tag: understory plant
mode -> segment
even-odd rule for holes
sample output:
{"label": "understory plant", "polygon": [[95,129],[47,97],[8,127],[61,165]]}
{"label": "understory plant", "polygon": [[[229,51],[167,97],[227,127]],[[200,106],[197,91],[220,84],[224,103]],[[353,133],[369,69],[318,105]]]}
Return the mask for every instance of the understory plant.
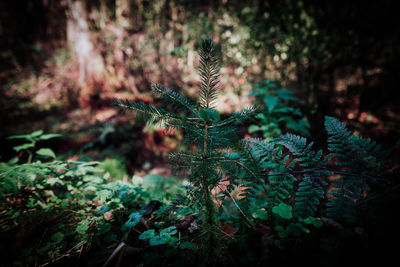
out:
{"label": "understory plant", "polygon": [[171,154],[171,161],[179,167],[189,171],[189,178],[194,188],[195,199],[200,209],[202,223],[201,227],[204,238],[204,250],[211,259],[219,246],[220,235],[219,224],[216,213],[216,207],[213,201],[211,192],[224,179],[235,180],[238,176],[232,171],[231,164],[242,164],[231,155],[232,150],[237,146],[236,126],[241,122],[254,114],[254,108],[247,108],[235,113],[228,118],[222,120],[219,112],[214,108],[219,88],[218,76],[219,68],[214,45],[210,39],[206,39],[202,43],[200,54],[200,101],[197,106],[192,103],[172,90],[156,84],[152,87],[154,94],[162,98],[165,102],[170,103],[176,108],[175,113],[170,112],[162,108],[138,102],[117,100],[114,104],[120,108],[134,111],[137,115],[142,117],[148,122],[160,122],[167,128],[179,128],[183,130],[185,135],[185,142],[193,146],[193,152]]}
{"label": "understory plant", "polygon": [[265,80],[254,85],[253,91],[250,95],[256,97],[256,104],[263,107],[262,111],[255,116],[260,122],[249,126],[249,133],[252,133],[261,131],[264,139],[270,139],[278,137],[282,134],[282,127],[303,135],[310,137],[309,131],[310,127],[308,121],[303,118],[303,114],[299,108],[293,107],[294,104],[298,104],[302,101],[295,96],[293,92],[287,89],[281,88],[278,83],[271,80]]}
{"label": "understory plant", "polygon": [[[14,147],[19,156],[7,162],[0,162],[0,192],[2,196],[0,203],[0,228],[3,238],[0,244],[0,254],[6,265],[24,266],[29,265],[45,265],[68,266],[75,265],[80,261],[101,261],[109,256],[110,251],[105,245],[114,247],[123,242],[128,242],[130,230],[143,218],[165,203],[169,203],[176,198],[176,194],[183,191],[180,181],[155,175],[148,175],[139,179],[134,177],[131,183],[119,181],[111,182],[118,174],[109,167],[104,169],[104,163],[93,161],[67,161],[55,160],[56,154],[49,148],[37,148],[39,141],[46,140],[61,136],[57,134],[45,134],[41,129],[30,134],[12,136],[8,139],[25,142]],[[165,242],[167,236],[164,231],[158,244]],[[77,258],[73,257],[79,252],[81,256]],[[12,240],[9,244],[5,240]]]}
{"label": "understory plant", "polygon": [[2,196],[0,203],[0,227],[4,240],[13,240],[8,244],[0,242],[0,252],[6,264],[12,264],[18,266],[39,264],[44,263],[48,264],[56,259],[64,258],[87,242],[75,234],[75,228],[80,219],[86,218],[96,198],[97,190],[105,181],[102,177],[100,169],[96,168],[97,162],[61,161],[56,159],[56,154],[49,148],[36,149],[39,141],[47,140],[62,136],[58,134],[45,134],[41,129],[30,134],[16,135],[9,138],[26,142],[13,148],[19,155],[7,162],[0,162],[0,192]]}

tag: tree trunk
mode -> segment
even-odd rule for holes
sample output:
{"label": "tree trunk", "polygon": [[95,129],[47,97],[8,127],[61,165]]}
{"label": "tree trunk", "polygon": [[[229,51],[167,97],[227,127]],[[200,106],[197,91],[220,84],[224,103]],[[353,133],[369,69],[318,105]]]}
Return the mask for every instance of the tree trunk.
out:
{"label": "tree trunk", "polygon": [[100,26],[102,29],[105,28],[108,23],[109,23],[110,19],[108,15],[107,8],[106,0],[100,0],[100,12],[99,10],[100,16]]}
{"label": "tree trunk", "polygon": [[102,82],[104,67],[103,59],[98,51],[96,51],[89,28],[87,18],[87,12],[85,8],[84,0],[68,0],[67,29],[67,39],[70,49],[78,64],[78,83],[81,87],[80,98],[80,102],[82,106],[87,106],[89,100],[89,96],[93,91],[93,86]]}

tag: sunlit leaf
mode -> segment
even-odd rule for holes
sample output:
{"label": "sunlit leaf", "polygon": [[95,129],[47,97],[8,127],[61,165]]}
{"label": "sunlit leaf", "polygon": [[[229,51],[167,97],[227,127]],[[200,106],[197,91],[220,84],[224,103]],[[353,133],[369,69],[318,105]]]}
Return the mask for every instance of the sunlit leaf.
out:
{"label": "sunlit leaf", "polygon": [[56,155],[55,154],[51,149],[47,148],[42,148],[37,151],[36,152],[37,155],[44,158],[56,158]]}
{"label": "sunlit leaf", "polygon": [[33,132],[30,134],[32,137],[37,137],[43,134],[43,130],[38,130]]}
{"label": "sunlit leaf", "polygon": [[277,97],[272,96],[268,96],[264,98],[264,101],[267,107],[269,113],[271,113],[278,103],[279,98]]}
{"label": "sunlit leaf", "polygon": [[42,135],[38,138],[41,140],[46,140],[58,137],[60,137],[63,135],[59,134],[45,134],[43,135]]}
{"label": "sunlit leaf", "polygon": [[22,150],[26,150],[26,149],[34,147],[34,144],[30,143],[27,143],[25,144],[13,147],[13,149],[17,152],[21,151]]}

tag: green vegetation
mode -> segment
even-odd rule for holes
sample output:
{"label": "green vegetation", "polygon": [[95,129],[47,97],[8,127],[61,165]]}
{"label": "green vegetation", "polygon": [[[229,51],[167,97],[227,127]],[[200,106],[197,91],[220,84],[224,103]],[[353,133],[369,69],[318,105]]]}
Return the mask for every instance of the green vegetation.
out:
{"label": "green vegetation", "polygon": [[383,0],[374,2],[348,1],[344,4],[331,1],[263,1],[97,0],[39,1],[22,0],[18,1],[0,1],[0,154],[0,250],[1,266],[258,266],[369,266],[378,259],[383,267],[397,261],[396,243],[400,238],[399,189],[400,121],[398,99],[399,47],[398,10],[392,1]]}
{"label": "green vegetation", "polygon": [[[74,262],[121,263],[126,259],[126,250],[134,254],[136,264],[151,265],[201,263],[205,264],[254,263],[254,259],[238,251],[253,251],[252,240],[259,233],[263,249],[281,250],[289,248],[296,242],[312,235],[316,243],[308,244],[309,248],[326,245],[330,227],[347,231],[348,235],[355,237],[360,213],[356,207],[369,200],[370,186],[378,181],[388,167],[383,163],[388,152],[369,139],[353,135],[342,122],[332,117],[325,117],[325,128],[328,136],[327,151],[313,149],[313,143],[302,137],[289,133],[275,137],[280,131],[269,131],[286,121],[286,127],[307,133],[304,123],[290,117],[297,114],[294,109],[279,101],[298,100],[286,89],[277,89],[274,95],[267,90],[260,93],[266,106],[266,112],[260,113],[261,124],[268,115],[267,128],[263,128],[265,139],[250,138],[239,140],[236,127],[257,113],[253,108],[246,108],[225,118],[214,108],[220,86],[218,79],[219,64],[215,46],[209,38],[202,42],[200,53],[200,99],[197,105],[172,90],[159,85],[152,86],[154,94],[176,109],[173,113],[163,108],[141,102],[116,100],[114,105],[123,110],[130,110],[148,124],[160,124],[163,128],[183,129],[185,150],[170,154],[170,162],[175,164],[188,181],[151,174],[142,177],[134,176],[129,181],[126,168],[119,157],[102,161],[59,161],[51,148],[36,148],[38,142],[60,137],[60,134],[46,134],[41,130],[28,134],[11,136],[8,140],[24,140],[23,144],[13,147],[20,157],[0,164],[0,176],[2,199],[1,228],[6,240],[16,235],[16,239],[11,247],[1,246],[2,251],[24,255],[9,262],[16,265],[37,264],[70,265]],[[262,263],[279,260],[279,252],[266,259],[260,251],[254,255]],[[274,83],[267,82],[268,89],[276,87]],[[100,134],[104,144],[107,136]],[[19,162],[27,155],[26,163]]]}
{"label": "green vegetation", "polygon": [[270,80],[267,80],[255,85],[253,91],[250,95],[256,96],[256,104],[258,104],[265,107],[262,113],[257,114],[256,118],[260,119],[260,123],[251,125],[249,128],[249,133],[261,131],[265,139],[269,139],[277,137],[282,134],[282,124],[286,128],[297,132],[303,135],[310,136],[309,130],[310,125],[306,120],[302,119],[302,113],[299,108],[294,108],[292,103],[300,102],[300,99],[295,96],[292,91],[278,87],[278,85]]}

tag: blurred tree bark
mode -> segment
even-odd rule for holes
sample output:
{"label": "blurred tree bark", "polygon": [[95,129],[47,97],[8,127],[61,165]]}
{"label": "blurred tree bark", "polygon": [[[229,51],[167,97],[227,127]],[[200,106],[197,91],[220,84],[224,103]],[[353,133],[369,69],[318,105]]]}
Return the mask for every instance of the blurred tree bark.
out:
{"label": "blurred tree bark", "polygon": [[80,0],[69,0],[68,5],[69,9],[67,19],[67,40],[70,47],[79,64],[79,79],[81,83],[92,79],[96,80],[100,77],[103,70],[103,61],[101,56],[95,49],[92,39],[87,20],[87,13],[85,7],[84,1]]}
{"label": "blurred tree bark", "polygon": [[94,90],[94,86],[102,82],[104,67],[103,59],[100,54],[96,49],[94,45],[92,35],[89,29],[87,12],[84,0],[68,0],[67,25],[67,41],[70,49],[78,64],[78,84],[81,86],[80,99],[81,106],[85,107],[88,104],[90,95]]}
{"label": "blurred tree bark", "polygon": [[100,0],[100,26],[103,30],[104,29],[106,25],[110,22],[110,19],[108,15],[107,5],[106,0]]}

